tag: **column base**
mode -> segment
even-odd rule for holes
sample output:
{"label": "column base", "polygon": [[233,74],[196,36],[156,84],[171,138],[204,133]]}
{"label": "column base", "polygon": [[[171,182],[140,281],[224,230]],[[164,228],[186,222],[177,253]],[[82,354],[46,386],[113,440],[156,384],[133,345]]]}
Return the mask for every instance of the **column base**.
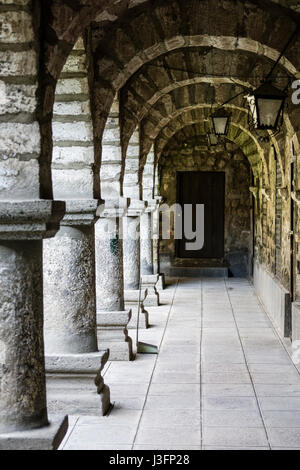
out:
{"label": "column base", "polygon": [[156,288],[159,290],[164,290],[166,285],[165,282],[165,275],[164,273],[160,273],[159,276],[158,283],[157,281]]}
{"label": "column base", "polygon": [[[132,311],[132,316],[130,321],[128,325],[128,329],[136,329],[137,325],[138,306],[139,298],[139,290],[124,290],[124,297],[126,308],[130,308]],[[149,328],[149,315],[148,311],[144,307],[144,302],[148,294],[148,290],[144,288],[141,289],[140,306],[139,328],[144,329]]]}
{"label": "column base", "polygon": [[142,278],[142,286],[147,289],[148,293],[147,297],[144,301],[144,305],[150,307],[154,306],[155,307],[159,306],[160,304],[159,299],[159,295],[156,289],[156,285],[159,279],[159,275],[157,274],[155,275],[143,275]]}
{"label": "column base", "polygon": [[132,339],[128,334],[127,325],[131,318],[132,314],[131,310],[126,311],[110,311],[112,312],[103,311],[97,312],[97,330],[98,342],[102,349],[109,349],[109,361],[130,361],[134,359],[132,347]]}
{"label": "column base", "polygon": [[110,398],[110,391],[109,387],[105,385],[101,372],[109,357],[109,350],[86,354],[77,354],[49,355],[45,357],[47,377],[47,389],[48,407],[49,413],[57,413],[57,410],[61,409],[65,410],[68,414],[98,414],[105,415],[111,407]]}
{"label": "column base", "polygon": [[48,426],[26,431],[21,431],[4,434],[0,434],[0,450],[57,450],[65,436],[68,429],[68,418],[66,415],[64,418],[54,419],[50,422]]}

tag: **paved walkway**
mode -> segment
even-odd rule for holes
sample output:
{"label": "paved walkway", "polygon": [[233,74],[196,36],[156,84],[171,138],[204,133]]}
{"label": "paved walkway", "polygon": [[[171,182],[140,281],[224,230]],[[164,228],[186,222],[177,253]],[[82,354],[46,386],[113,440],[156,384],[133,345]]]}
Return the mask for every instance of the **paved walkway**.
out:
{"label": "paved walkway", "polygon": [[248,282],[240,279],[181,279],[161,293],[162,306],[149,309],[152,328],[142,331],[140,340],[160,345],[159,356],[141,355],[132,363],[109,363],[106,369],[105,380],[111,388],[112,400],[116,404],[108,417],[72,417],[69,433],[62,445],[64,449],[96,450],[105,449],[167,449],[259,449],[300,448],[300,375]]}

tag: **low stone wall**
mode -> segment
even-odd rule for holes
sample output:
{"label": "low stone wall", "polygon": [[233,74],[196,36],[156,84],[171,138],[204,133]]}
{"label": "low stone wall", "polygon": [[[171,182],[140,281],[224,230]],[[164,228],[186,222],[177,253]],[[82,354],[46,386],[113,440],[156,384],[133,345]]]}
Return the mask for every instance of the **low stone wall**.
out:
{"label": "low stone wall", "polygon": [[298,302],[293,302],[292,305],[292,341],[300,340],[300,303]]}
{"label": "low stone wall", "polygon": [[266,268],[255,261],[254,264],[254,271],[253,282],[256,292],[264,306],[267,312],[270,316],[282,337],[287,337],[290,335],[291,323],[290,319],[291,317],[291,301],[289,292],[283,287],[275,277],[266,270]]}

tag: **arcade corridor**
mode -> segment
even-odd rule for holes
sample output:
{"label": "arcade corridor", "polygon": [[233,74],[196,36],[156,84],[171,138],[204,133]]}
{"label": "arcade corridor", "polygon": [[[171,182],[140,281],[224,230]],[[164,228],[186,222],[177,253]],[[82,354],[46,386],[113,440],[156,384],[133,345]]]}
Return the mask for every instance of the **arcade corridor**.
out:
{"label": "arcade corridor", "polygon": [[[46,0],[0,0],[0,450],[121,449],[300,448],[300,376],[289,352],[300,358],[300,253],[300,0]],[[140,341],[159,346],[159,355],[135,355],[136,325],[140,314]]]}
{"label": "arcade corridor", "polygon": [[114,407],[108,417],[71,416],[69,432],[61,446],[65,450],[136,449],[176,450],[209,449],[300,449],[300,374],[256,296],[250,284],[244,279],[193,279],[181,278],[161,293],[162,306],[150,309],[152,327],[143,331],[141,340],[160,345],[159,355],[139,355],[133,363],[108,363],[104,377],[107,384],[111,386]]}

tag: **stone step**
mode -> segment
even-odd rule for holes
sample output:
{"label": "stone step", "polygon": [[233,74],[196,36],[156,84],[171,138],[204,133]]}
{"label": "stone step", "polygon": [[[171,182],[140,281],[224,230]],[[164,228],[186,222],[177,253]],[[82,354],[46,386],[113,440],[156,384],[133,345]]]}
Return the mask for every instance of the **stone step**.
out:
{"label": "stone step", "polygon": [[166,274],[170,277],[198,277],[221,278],[228,278],[228,267],[200,267],[196,266],[194,267],[188,266],[190,267],[180,266],[170,266]]}

